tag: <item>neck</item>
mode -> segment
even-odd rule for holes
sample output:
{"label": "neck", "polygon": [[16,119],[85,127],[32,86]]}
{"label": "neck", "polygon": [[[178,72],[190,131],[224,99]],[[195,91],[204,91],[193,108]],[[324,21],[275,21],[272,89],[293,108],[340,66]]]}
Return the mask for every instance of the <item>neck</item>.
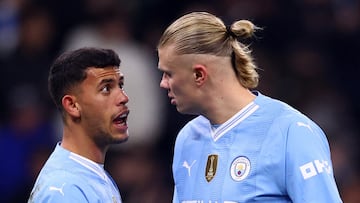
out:
{"label": "neck", "polygon": [[[213,101],[207,109],[209,110],[204,113],[204,116],[208,118],[212,124],[221,124],[225,122],[250,103],[254,100],[256,96],[249,90],[241,87],[242,88],[230,88],[225,91],[221,92],[216,98],[212,98],[212,102]],[[211,101],[209,98],[207,101]]]}
{"label": "neck", "polygon": [[95,162],[100,164],[104,164],[105,156],[107,149],[100,149],[94,142],[91,138],[81,131],[74,129],[69,129],[69,127],[64,127],[64,131],[61,146],[70,151],[77,154],[87,158]]}

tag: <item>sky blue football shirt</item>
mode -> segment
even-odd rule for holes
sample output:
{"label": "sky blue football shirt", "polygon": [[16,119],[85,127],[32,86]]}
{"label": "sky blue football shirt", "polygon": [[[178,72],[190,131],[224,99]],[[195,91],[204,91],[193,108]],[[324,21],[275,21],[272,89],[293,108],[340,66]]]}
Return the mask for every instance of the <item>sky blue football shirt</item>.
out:
{"label": "sky blue football shirt", "polygon": [[115,183],[108,173],[104,170],[103,165],[100,165],[86,158],[69,151],[57,144],[55,149],[40,172],[32,191],[28,203],[42,203],[49,202],[54,203],[77,202],[81,203],[85,202],[98,203],[102,202],[111,203],[122,203],[119,191]]}
{"label": "sky blue football shirt", "polygon": [[212,128],[208,120],[202,116],[197,117],[184,126],[177,136],[174,152],[173,167],[173,174],[175,183],[173,203],[240,203],[252,202],[283,203],[288,202],[303,203],[310,202],[317,203],[342,202],[334,178],[328,141],[322,130],[311,120],[285,103],[255,92],[257,96],[255,100],[223,124],[216,128]]}

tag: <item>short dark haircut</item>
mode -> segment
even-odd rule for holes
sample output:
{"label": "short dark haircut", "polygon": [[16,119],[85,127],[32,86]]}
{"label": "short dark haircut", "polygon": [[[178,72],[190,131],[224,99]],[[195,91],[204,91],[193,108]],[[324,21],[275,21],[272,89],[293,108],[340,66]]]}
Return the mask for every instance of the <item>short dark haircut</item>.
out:
{"label": "short dark haircut", "polygon": [[48,87],[50,95],[54,102],[56,106],[61,112],[63,111],[62,102],[62,97],[69,92],[72,88],[80,83],[85,80],[87,76],[86,73],[87,68],[91,67],[98,68],[103,68],[109,66],[119,67],[121,62],[120,58],[114,51],[110,49],[106,49],[91,47],[85,47],[75,50],[66,52],[62,54],[55,60],[53,64],[50,68],[48,79]]}

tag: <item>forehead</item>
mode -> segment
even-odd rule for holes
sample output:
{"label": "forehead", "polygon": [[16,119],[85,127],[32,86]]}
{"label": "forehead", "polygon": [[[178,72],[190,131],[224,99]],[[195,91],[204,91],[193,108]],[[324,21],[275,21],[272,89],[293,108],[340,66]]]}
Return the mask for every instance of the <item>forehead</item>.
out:
{"label": "forehead", "polygon": [[99,79],[97,78],[112,77],[118,77],[123,78],[123,74],[120,70],[119,67],[113,66],[107,66],[109,67],[99,68],[91,67],[87,69],[87,76],[90,78]]}
{"label": "forehead", "polygon": [[159,60],[158,63],[158,68],[161,70],[173,69],[176,67],[183,67],[188,65],[191,64],[191,63],[193,59],[193,55],[191,54],[186,54],[180,55],[176,53],[174,47],[172,46],[164,46],[166,47],[159,48],[158,51]]}
{"label": "forehead", "polygon": [[162,63],[171,62],[175,56],[175,54],[173,46],[164,46],[166,47],[162,47],[158,49],[159,64],[160,63]]}

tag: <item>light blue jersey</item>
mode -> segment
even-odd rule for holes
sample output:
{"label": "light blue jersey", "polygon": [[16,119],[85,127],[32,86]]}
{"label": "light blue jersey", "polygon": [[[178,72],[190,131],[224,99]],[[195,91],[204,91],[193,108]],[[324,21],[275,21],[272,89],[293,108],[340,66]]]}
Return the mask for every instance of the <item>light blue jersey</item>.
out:
{"label": "light blue jersey", "polygon": [[43,203],[47,202],[56,203],[66,203],[70,202],[83,203],[87,202],[96,203],[121,203],[121,199],[119,191],[115,183],[108,173],[104,170],[103,166],[81,156],[66,150],[58,144],[55,149],[44,166],[39,175],[30,196],[29,203]]}
{"label": "light blue jersey", "polygon": [[337,203],[342,202],[334,179],[328,141],[322,130],[311,120],[285,103],[270,98],[255,91],[256,99],[227,121],[215,129],[204,116],[199,116],[187,124],[180,132],[176,140],[173,164],[173,174],[175,183],[173,203],[246,203],[251,202],[282,203],[288,202],[303,203]]}

